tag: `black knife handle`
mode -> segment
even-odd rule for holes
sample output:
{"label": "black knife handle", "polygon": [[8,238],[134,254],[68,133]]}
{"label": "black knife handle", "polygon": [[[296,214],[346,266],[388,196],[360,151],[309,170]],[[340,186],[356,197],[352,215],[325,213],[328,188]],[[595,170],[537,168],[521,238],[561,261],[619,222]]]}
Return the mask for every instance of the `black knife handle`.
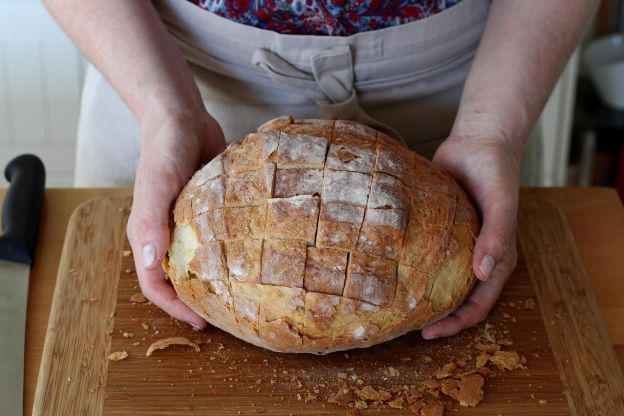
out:
{"label": "black knife handle", "polygon": [[10,183],[8,190],[5,194],[2,215],[2,224],[4,232],[0,239],[0,259],[8,260],[21,263],[32,264],[34,259],[44,192],[45,178],[45,169],[40,159],[34,155],[26,154],[14,158],[7,166],[5,170],[5,177]]}

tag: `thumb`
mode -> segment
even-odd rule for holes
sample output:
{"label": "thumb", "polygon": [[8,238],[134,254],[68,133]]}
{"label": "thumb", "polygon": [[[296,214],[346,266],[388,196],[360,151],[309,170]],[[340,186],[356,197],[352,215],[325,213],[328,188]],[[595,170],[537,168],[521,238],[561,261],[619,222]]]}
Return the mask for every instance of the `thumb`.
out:
{"label": "thumb", "polygon": [[479,280],[485,281],[493,277],[506,279],[515,267],[517,259],[516,244],[516,224],[517,206],[516,199],[511,197],[492,201],[485,201],[481,204],[482,210],[483,224],[479,235],[475,243],[473,258],[473,268],[476,275]]}
{"label": "thumb", "polygon": [[140,165],[137,175],[134,190],[132,210],[128,225],[128,235],[132,237],[138,249],[135,253],[140,254],[140,263],[136,265],[145,271],[158,270],[169,244],[169,209],[175,197],[175,190],[173,190],[171,178],[167,178],[166,174],[149,175],[146,170],[153,171]]}
{"label": "thumb", "polygon": [[206,322],[180,300],[171,284],[166,281],[161,265],[169,244],[169,212],[172,201],[179,190],[165,175],[146,175],[142,172],[138,172],[135,187],[133,205],[127,228],[127,233],[135,258],[135,264],[141,289],[146,298],[176,319],[184,321],[198,328],[206,327]]}

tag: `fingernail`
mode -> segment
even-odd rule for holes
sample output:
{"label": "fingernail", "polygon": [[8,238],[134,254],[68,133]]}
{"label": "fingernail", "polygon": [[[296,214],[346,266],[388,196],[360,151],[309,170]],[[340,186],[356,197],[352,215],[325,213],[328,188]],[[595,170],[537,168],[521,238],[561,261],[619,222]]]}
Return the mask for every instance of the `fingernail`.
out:
{"label": "fingernail", "polygon": [[427,335],[421,334],[424,339],[427,340],[432,340],[438,338],[438,336],[436,335],[431,334]]}
{"label": "fingernail", "polygon": [[193,324],[191,324],[192,329],[194,332],[198,332],[201,331],[201,328],[197,326],[196,326]]}
{"label": "fingernail", "polygon": [[479,268],[482,274],[484,275],[485,279],[489,279],[493,270],[495,266],[495,260],[489,255],[485,255],[482,259]]}
{"label": "fingernail", "polygon": [[142,250],[142,256],[143,266],[144,268],[148,268],[152,267],[155,262],[156,258],[156,251],[154,246],[150,244],[149,245],[145,245]]}

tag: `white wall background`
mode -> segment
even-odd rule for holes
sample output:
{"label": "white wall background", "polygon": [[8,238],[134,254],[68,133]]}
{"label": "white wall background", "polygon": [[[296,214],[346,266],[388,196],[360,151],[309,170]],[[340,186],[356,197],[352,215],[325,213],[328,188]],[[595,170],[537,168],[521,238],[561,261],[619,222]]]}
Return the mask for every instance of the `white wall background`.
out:
{"label": "white wall background", "polygon": [[[1,170],[16,155],[24,153],[34,153],[42,159],[47,169],[47,187],[72,187],[74,169],[75,143],[81,87],[84,73],[85,63],[83,58],[47,12],[39,0],[0,0],[0,164]],[[8,185],[2,173],[0,181],[0,188]]]}
{"label": "white wall background", "polygon": [[538,127],[541,131],[543,142],[542,150],[543,154],[540,175],[535,184],[539,186],[566,186],[570,144],[571,139],[576,88],[580,57],[580,53],[578,48],[571,57],[555,87],[542,113]]}

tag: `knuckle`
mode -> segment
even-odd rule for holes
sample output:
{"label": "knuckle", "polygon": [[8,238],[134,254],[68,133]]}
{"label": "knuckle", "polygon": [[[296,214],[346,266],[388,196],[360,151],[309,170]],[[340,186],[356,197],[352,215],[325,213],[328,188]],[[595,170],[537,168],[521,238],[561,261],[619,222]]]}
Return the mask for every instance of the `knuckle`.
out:
{"label": "knuckle", "polygon": [[502,233],[495,233],[487,237],[488,247],[491,251],[495,253],[501,258],[505,257],[506,252],[508,251],[510,246],[508,237]]}
{"label": "knuckle", "polygon": [[517,253],[516,240],[514,235],[508,235],[505,233],[498,232],[494,233],[491,233],[487,235],[481,235],[483,247],[485,252],[493,256],[496,260],[497,264],[504,264],[509,265],[513,269],[517,262]]}

